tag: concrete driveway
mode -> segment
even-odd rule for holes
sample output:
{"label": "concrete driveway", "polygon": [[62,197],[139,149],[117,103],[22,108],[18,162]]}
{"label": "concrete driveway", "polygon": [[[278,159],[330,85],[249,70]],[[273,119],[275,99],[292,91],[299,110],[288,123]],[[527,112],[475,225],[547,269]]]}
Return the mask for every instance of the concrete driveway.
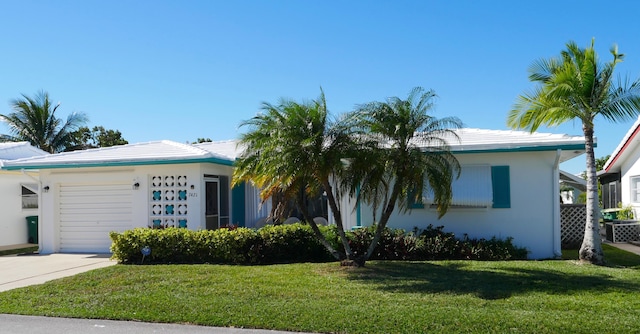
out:
{"label": "concrete driveway", "polygon": [[32,285],[41,284],[47,281],[63,277],[70,276],[83,272],[116,264],[116,262],[109,260],[110,254],[52,254],[46,255],[31,254],[27,255],[20,255],[0,256],[0,291],[4,291],[20,287]]}

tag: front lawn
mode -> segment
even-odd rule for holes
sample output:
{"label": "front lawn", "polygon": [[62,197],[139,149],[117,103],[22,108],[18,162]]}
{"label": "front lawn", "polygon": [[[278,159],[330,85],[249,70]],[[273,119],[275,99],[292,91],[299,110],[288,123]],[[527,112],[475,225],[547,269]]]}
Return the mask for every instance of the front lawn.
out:
{"label": "front lawn", "polygon": [[[368,333],[469,332],[484,333],[574,333],[637,332],[640,315],[640,257],[625,255],[626,269],[615,263],[607,267],[578,264],[571,260],[482,262],[477,261],[373,262],[360,269],[340,267],[335,263],[256,266],[200,265],[114,266],[85,273],[40,285],[0,293],[0,312],[20,314],[198,324],[216,326],[258,328],[313,332]],[[606,247],[605,254],[613,254],[611,247]]]}

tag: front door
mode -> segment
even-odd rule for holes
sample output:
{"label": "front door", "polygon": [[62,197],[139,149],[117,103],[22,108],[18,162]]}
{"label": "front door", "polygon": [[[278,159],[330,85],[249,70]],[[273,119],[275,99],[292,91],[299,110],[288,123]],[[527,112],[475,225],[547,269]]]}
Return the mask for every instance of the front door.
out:
{"label": "front door", "polygon": [[205,197],[206,205],[205,215],[206,225],[206,229],[211,230],[216,229],[220,227],[220,197],[219,180],[212,178],[205,178],[205,189],[206,193]]}

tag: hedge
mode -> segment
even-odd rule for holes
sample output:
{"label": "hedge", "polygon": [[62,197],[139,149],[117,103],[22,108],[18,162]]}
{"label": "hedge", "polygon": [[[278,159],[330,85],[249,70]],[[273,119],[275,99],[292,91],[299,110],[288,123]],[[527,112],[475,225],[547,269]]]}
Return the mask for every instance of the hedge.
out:
{"label": "hedge", "polygon": [[[268,225],[258,230],[243,228],[192,231],[187,229],[174,228],[160,229],[138,228],[121,233],[111,232],[113,258],[120,263],[131,264],[204,263],[229,264],[267,264],[305,262],[326,262],[335,260],[317,240],[310,226],[302,223],[287,225]],[[444,232],[442,226],[435,228],[430,224],[425,230],[406,233],[405,230],[385,228],[371,258],[373,260],[431,260],[450,259],[497,260],[526,259],[527,250],[513,245],[511,238],[503,239],[470,239],[466,237],[458,239],[451,233]],[[363,255],[375,233],[375,225],[347,233],[350,245],[356,256]],[[321,231],[335,249],[342,249],[335,226],[319,226]],[[147,247],[151,252],[144,256],[142,250]]]}

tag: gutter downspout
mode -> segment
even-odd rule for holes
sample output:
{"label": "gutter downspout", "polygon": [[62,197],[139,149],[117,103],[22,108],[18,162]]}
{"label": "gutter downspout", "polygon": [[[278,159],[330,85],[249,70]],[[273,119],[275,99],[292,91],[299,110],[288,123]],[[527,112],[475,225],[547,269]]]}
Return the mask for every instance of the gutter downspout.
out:
{"label": "gutter downspout", "polygon": [[557,149],[554,163],[552,173],[552,187],[553,191],[552,202],[552,216],[553,228],[552,232],[553,238],[553,247],[554,255],[559,258],[562,256],[561,247],[561,226],[561,222],[560,203],[559,198],[560,194],[559,175],[559,165],[562,149]]}

